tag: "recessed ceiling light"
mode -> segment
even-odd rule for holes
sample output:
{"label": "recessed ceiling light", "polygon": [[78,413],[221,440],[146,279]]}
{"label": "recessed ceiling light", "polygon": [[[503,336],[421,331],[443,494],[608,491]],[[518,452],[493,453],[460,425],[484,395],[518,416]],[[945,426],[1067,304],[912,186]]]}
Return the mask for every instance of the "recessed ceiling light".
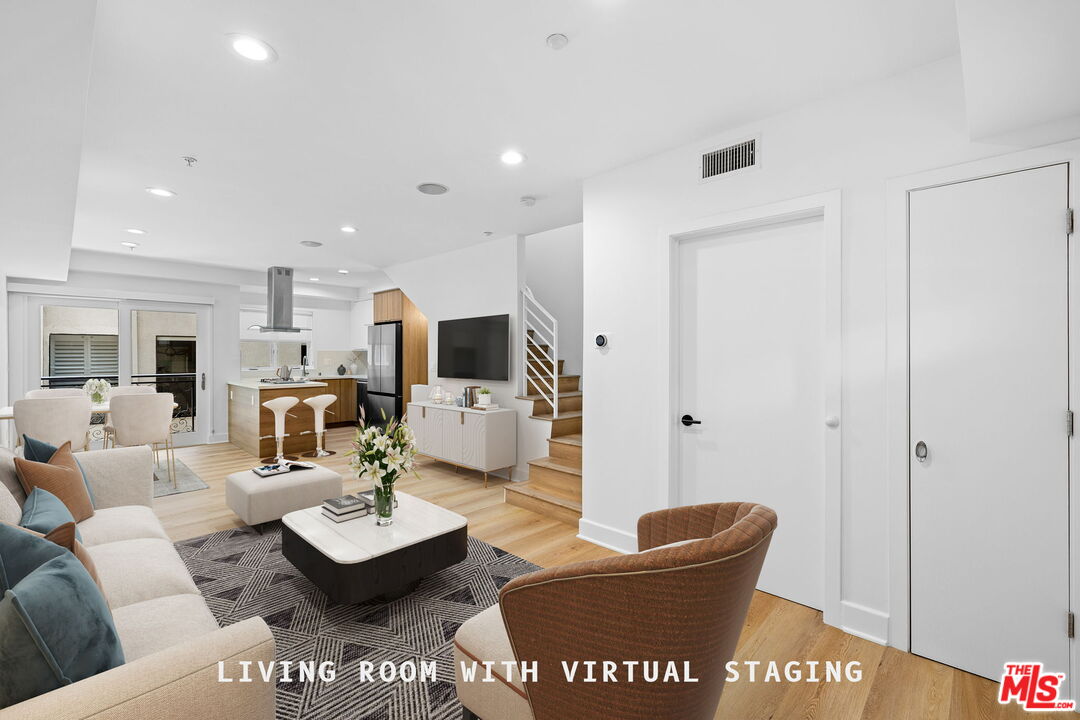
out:
{"label": "recessed ceiling light", "polygon": [[319,278],[317,277],[311,277],[310,276],[309,281],[314,282],[319,282]]}
{"label": "recessed ceiling light", "polygon": [[316,247],[322,247],[323,243],[316,241],[310,240],[300,241],[300,244],[305,247],[315,248]]}
{"label": "recessed ceiling light", "polygon": [[489,237],[493,235],[493,231],[484,231],[483,234],[484,236]]}
{"label": "recessed ceiling light", "polygon": [[274,61],[277,57],[275,50],[268,44],[251,36],[239,34],[229,34],[228,36],[233,50],[239,55],[244,58],[255,62],[261,62]]}
{"label": "recessed ceiling light", "polygon": [[353,226],[346,225],[341,227],[340,230],[345,233],[354,233],[358,230]]}
{"label": "recessed ceiling light", "polygon": [[504,164],[511,165],[517,165],[522,163],[526,158],[524,154],[517,150],[511,149],[502,153],[501,160]]}
{"label": "recessed ceiling light", "polygon": [[560,33],[550,34],[546,39],[546,43],[549,48],[557,51],[563,49],[568,45],[569,41],[568,37],[564,34]]}
{"label": "recessed ceiling light", "polygon": [[349,274],[349,270],[347,269],[338,269],[337,273],[338,272],[340,274]]}
{"label": "recessed ceiling light", "polygon": [[447,186],[436,183],[423,183],[417,186],[417,189],[422,193],[430,195],[441,195],[447,193],[449,189]]}
{"label": "recessed ceiling light", "polygon": [[157,197],[168,198],[174,197],[176,193],[168,189],[156,187],[147,187],[145,191]]}
{"label": "recessed ceiling light", "polygon": [[123,246],[133,250],[135,248],[139,246],[139,243],[134,242],[130,241],[124,241],[120,243]]}
{"label": "recessed ceiling light", "polygon": [[142,235],[146,234],[146,231],[141,229],[135,228],[126,228],[126,232],[137,235]]}
{"label": "recessed ceiling light", "polygon": [[519,201],[520,204],[525,207],[533,207],[536,203],[536,198],[532,196],[522,196]]}

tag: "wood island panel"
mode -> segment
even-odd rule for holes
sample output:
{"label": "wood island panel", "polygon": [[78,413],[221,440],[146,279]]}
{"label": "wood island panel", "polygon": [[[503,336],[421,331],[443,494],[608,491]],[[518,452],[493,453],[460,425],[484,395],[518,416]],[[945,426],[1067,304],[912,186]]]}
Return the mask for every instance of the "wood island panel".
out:
{"label": "wood island panel", "polygon": [[273,412],[262,406],[263,402],[282,396],[294,396],[300,401],[289,410],[285,420],[285,437],[284,448],[286,454],[297,454],[314,450],[316,446],[314,431],[314,411],[302,400],[327,392],[327,387],[283,387],[258,390],[235,385],[229,385],[229,439],[232,444],[257,457],[270,457],[276,453],[276,442],[274,438],[275,421]]}

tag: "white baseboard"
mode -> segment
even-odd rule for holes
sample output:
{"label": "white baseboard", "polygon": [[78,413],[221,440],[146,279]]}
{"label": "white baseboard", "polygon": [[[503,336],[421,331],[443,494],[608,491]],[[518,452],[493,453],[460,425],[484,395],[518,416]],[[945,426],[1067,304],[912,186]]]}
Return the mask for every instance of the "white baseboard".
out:
{"label": "white baseboard", "polygon": [[840,628],[845,632],[881,645],[888,645],[889,614],[848,601],[840,601]]}
{"label": "white baseboard", "polygon": [[637,552],[637,540],[636,535],[582,518],[579,522],[579,533],[577,537],[586,541],[624,554]]}

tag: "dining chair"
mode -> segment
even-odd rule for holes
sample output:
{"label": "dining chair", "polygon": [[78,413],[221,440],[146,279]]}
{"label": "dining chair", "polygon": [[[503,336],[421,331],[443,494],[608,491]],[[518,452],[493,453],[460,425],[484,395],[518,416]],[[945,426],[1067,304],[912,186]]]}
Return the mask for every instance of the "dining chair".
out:
{"label": "dining chair", "polygon": [[123,395],[142,394],[151,394],[156,393],[156,388],[151,385],[124,385],[112,387],[109,391],[108,398],[111,402],[112,398]]}
{"label": "dining chair", "polygon": [[91,405],[89,397],[80,390],[78,396],[59,396],[26,398],[15,401],[13,408],[17,445],[21,445],[23,435],[57,446],[70,441],[72,452],[86,450],[89,444],[89,430],[91,419]]}
{"label": "dining chair", "polygon": [[80,388],[46,388],[28,391],[24,397],[27,399],[32,399],[87,396],[85,392]]}
{"label": "dining chair", "polygon": [[155,455],[155,463],[160,466],[157,455],[160,450],[164,450],[169,477],[175,489],[177,485],[174,448],[171,428],[174,400],[173,393],[138,393],[118,395],[110,400],[110,418],[105,430],[106,447],[150,445]]}

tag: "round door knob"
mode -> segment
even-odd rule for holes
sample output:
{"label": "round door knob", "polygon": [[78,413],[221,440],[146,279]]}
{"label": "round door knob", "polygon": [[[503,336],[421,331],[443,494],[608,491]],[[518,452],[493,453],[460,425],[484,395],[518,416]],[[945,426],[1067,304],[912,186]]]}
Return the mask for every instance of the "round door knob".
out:
{"label": "round door knob", "polygon": [[834,428],[839,427],[840,421],[838,417],[834,415],[831,415],[825,418],[825,425],[830,428]]}
{"label": "round door knob", "polygon": [[692,415],[687,414],[682,416],[681,421],[683,425],[688,427],[692,425],[698,425],[702,424],[700,420],[695,420]]}

